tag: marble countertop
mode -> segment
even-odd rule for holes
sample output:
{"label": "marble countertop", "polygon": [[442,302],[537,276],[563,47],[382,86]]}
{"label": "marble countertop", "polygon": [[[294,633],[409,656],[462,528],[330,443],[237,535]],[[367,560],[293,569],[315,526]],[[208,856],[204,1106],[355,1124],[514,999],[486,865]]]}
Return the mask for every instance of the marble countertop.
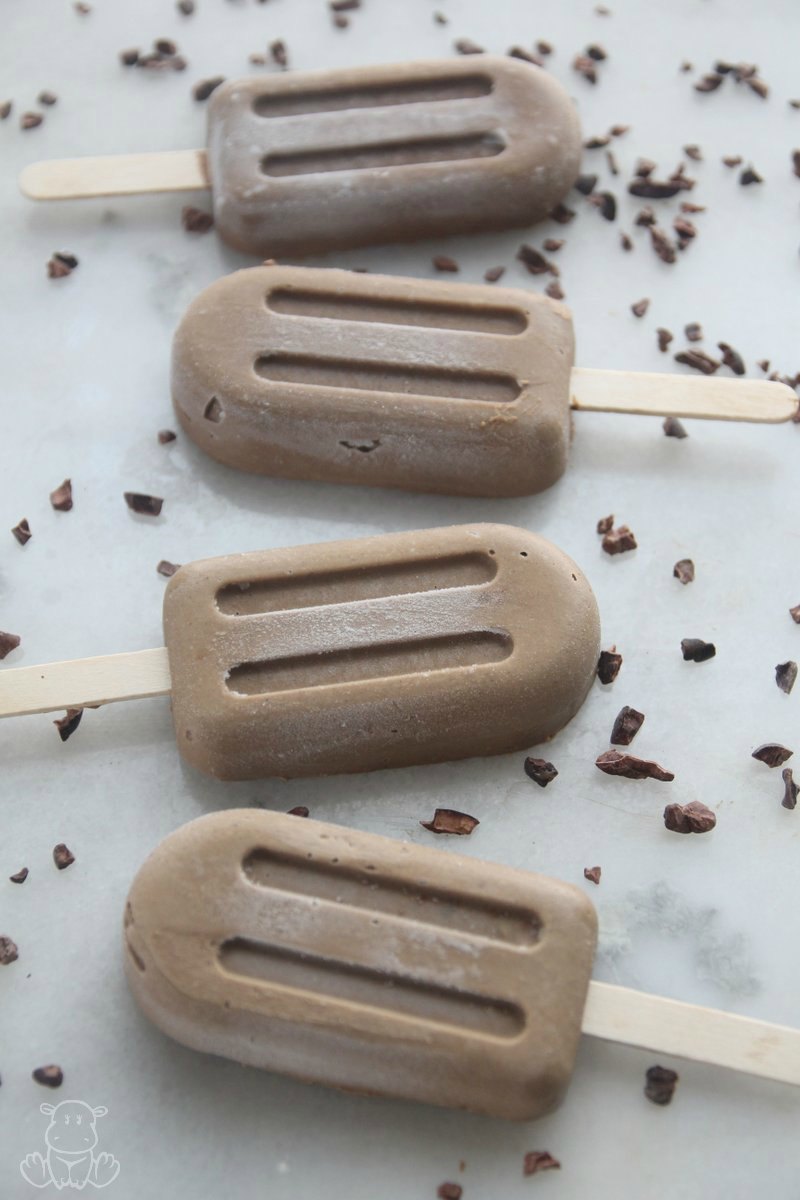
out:
{"label": "marble countertop", "polygon": [[[281,811],[303,803],[319,818],[431,845],[419,823],[438,805],[466,810],[482,822],[470,839],[439,839],[437,847],[544,872],[587,888],[602,925],[595,977],[786,1024],[800,1025],[797,883],[800,811],[781,808],[781,776],[749,757],[766,740],[797,746],[800,687],[787,697],[774,685],[775,664],[800,657],[800,631],[786,611],[800,601],[800,526],[796,517],[798,428],[687,422],[688,440],[664,438],[659,419],[579,414],[570,468],[560,484],[535,498],[490,502],[252,478],[211,463],[184,438],[161,447],[155,433],[174,424],[168,385],[169,338],[187,302],[209,282],[249,260],[180,227],[181,195],[34,205],[16,191],[18,170],[39,158],[202,146],[205,113],[189,92],[198,79],[247,73],[248,55],[283,37],[296,70],[450,54],[458,36],[499,52],[546,37],[556,48],[547,68],[575,95],[587,137],[620,122],[632,128],[612,143],[621,174],[611,177],[602,150],[586,151],[585,163],[619,199],[619,220],[610,224],[576,192],[569,202],[580,214],[569,226],[338,254],[316,262],[433,278],[432,253],[454,255],[467,282],[502,262],[507,284],[542,289],[514,258],[521,239],[566,238],[558,260],[583,366],[682,371],[656,348],[656,331],[701,322],[707,351],[729,341],[759,377],[758,358],[794,375],[798,359],[800,190],[789,156],[800,143],[797,60],[800,14],[793,0],[610,1],[612,15],[599,16],[590,0],[535,7],[510,0],[436,0],[450,24],[433,23],[434,0],[366,0],[346,30],[333,30],[324,0],[201,0],[187,19],[167,0],[97,1],[85,17],[64,1],[6,6],[0,61],[0,99],[14,98],[14,115],[0,124],[3,305],[2,515],[6,530],[26,516],[34,536],[23,549],[6,533],[0,552],[0,626],[23,639],[0,669],[159,645],[163,581],[154,567],[223,553],[484,519],[512,522],[542,533],[572,554],[591,580],[601,608],[604,646],[618,645],[625,663],[613,687],[595,686],[576,719],[545,748],[560,776],[544,791],[524,776],[521,755],[347,778],[224,785],[199,776],[178,761],[165,698],[91,711],[64,745],[46,715],[1,723],[0,931],[18,942],[19,961],[0,969],[0,1194],[9,1200],[34,1194],[19,1172],[20,1158],[45,1146],[41,1102],[72,1098],[107,1107],[100,1144],[122,1164],[109,1196],[236,1196],[425,1199],[447,1178],[461,1182],[465,1197],[703,1198],[764,1193],[777,1200],[798,1195],[798,1094],[786,1087],[584,1039],[567,1103],[538,1124],[517,1125],[408,1104],[345,1096],[191,1052],[159,1035],[136,1011],[121,973],[120,923],[125,894],[138,865],[163,836],[200,813],[249,804]],[[698,238],[672,267],[655,258],[625,186],[640,155],[669,172],[683,159],[696,182]],[[623,703],[647,714],[634,749],[674,770],[674,784],[609,779],[593,767]],[[700,96],[691,85],[718,57],[757,63],[771,90],[768,100],[729,80],[718,92]],[[190,63],[186,72],[153,75],[119,66],[118,51],[173,36]],[[702,800],[718,814],[713,834],[683,838],[664,830],[664,803]],[[640,548],[614,559],[602,553],[594,525],[610,512],[634,529]],[[681,1072],[673,1105],[660,1110],[642,1097],[645,1068],[659,1061]],[[594,41],[609,51],[595,88],[569,68],[573,56]],[[165,497],[159,520],[132,516],[121,496],[128,489]],[[41,127],[22,133],[17,118],[47,88],[59,95]],[[687,635],[715,641],[717,658],[698,666],[682,662],[679,643]],[[548,1149],[563,1170],[523,1180],[522,1154]],[[74,252],[81,264],[68,279],[49,280],[44,266],[54,250]],[[68,475],[74,484],[74,511],[52,512],[47,494]],[[33,1067],[60,1063],[65,1085],[53,1093],[31,1081]],[[720,156],[741,155],[766,181],[746,188]],[[676,559],[693,558],[698,577],[686,588],[671,576]],[[64,841],[76,863],[57,873],[50,852]],[[603,866],[599,888],[583,880],[584,866]],[[656,202],[665,226],[677,212],[677,201]],[[31,869],[24,887],[4,881],[23,865]],[[635,319],[630,303],[649,296],[647,316]],[[702,146],[702,163],[681,155],[686,143]],[[621,251],[620,229],[630,231],[636,249]]]}

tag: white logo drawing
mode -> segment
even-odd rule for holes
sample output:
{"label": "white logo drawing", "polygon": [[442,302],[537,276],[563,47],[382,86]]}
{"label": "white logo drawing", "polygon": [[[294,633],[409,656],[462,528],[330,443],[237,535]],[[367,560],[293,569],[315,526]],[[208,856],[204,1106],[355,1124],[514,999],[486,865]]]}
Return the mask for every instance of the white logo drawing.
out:
{"label": "white logo drawing", "polygon": [[94,1153],[99,1139],[96,1124],[97,1118],[106,1115],[108,1110],[103,1105],[93,1108],[84,1102],[68,1100],[55,1105],[42,1103],[39,1110],[50,1117],[50,1122],[45,1132],[46,1154],[31,1152],[20,1162],[20,1170],[24,1179],[35,1187],[43,1188],[52,1183],[58,1189],[69,1188],[84,1189],[88,1184],[100,1189],[115,1181],[121,1166],[113,1155],[105,1152]]}

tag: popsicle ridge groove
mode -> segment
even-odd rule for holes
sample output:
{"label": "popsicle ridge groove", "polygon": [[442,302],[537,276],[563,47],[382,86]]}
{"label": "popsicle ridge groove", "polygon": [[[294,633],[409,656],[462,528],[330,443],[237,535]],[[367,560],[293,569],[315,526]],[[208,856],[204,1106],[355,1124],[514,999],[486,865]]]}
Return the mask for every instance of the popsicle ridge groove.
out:
{"label": "popsicle ridge groove", "polygon": [[496,559],[480,551],[470,553],[390,563],[377,567],[359,566],[324,572],[315,572],[247,582],[230,582],[216,592],[215,601],[220,613],[234,617],[380,598],[480,585],[491,581],[497,573]]}
{"label": "popsicle ridge groove", "polygon": [[303,994],[327,995],[358,1007],[386,1010],[400,1017],[412,1017],[427,1024],[442,1024],[473,1031],[477,1035],[511,1040],[521,1036],[526,1024],[525,1014],[519,1006],[510,1002],[420,980],[398,972],[357,965],[337,959],[277,946],[263,941],[237,937],[228,940],[221,945],[218,959],[221,970],[231,975],[265,980],[273,988],[285,988]]}
{"label": "popsicle ridge groove", "polygon": [[340,388],[346,390],[364,390],[402,395],[497,404],[510,404],[517,400],[521,392],[520,384],[510,375],[495,372],[467,371],[403,364],[354,362],[336,358],[280,352],[258,356],[254,365],[255,374],[274,383],[300,384],[305,388]]}
{"label": "popsicle ridge groove", "polygon": [[228,671],[225,682],[231,692],[245,696],[254,696],[294,690],[350,684],[411,674],[423,674],[499,662],[511,656],[513,644],[510,634],[503,630],[480,630],[360,647],[351,647],[313,654],[287,656],[267,661],[256,661],[237,664]]}
{"label": "popsicle ridge groove", "polygon": [[486,305],[482,308],[463,304],[426,300],[420,297],[412,301],[375,295],[337,294],[319,290],[279,287],[267,293],[266,303],[269,310],[284,315],[393,325],[456,330],[475,333],[514,335],[524,332],[528,325],[526,315],[518,308]]}
{"label": "popsicle ridge groove", "polygon": [[417,164],[435,164],[451,161],[461,161],[499,156],[506,148],[505,138],[497,131],[483,131],[445,137],[409,139],[394,142],[387,140],[370,144],[331,147],[273,153],[269,153],[261,158],[260,167],[263,174],[278,177],[395,167]]}
{"label": "popsicle ridge groove", "polygon": [[479,938],[505,948],[516,946],[525,949],[539,942],[543,922],[535,911],[498,902],[490,897],[478,897],[434,886],[423,880],[413,884],[376,871],[323,861],[318,854],[312,860],[260,846],[250,851],[242,861],[242,872],[252,885],[295,895],[310,896],[372,913],[386,913],[395,921],[408,921],[470,937]]}
{"label": "popsicle ridge groove", "polygon": [[256,115],[268,118],[289,117],[363,108],[377,108],[410,104],[471,99],[490,94],[494,88],[494,82],[488,74],[474,74],[460,77],[421,79],[385,83],[363,84],[357,87],[319,88],[285,93],[266,93],[255,98],[252,107]]}

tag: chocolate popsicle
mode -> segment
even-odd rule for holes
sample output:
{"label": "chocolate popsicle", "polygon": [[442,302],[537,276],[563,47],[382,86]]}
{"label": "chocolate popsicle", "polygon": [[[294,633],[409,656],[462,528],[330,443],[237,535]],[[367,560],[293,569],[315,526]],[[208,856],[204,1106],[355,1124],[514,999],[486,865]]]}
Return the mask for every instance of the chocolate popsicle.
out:
{"label": "chocolate popsicle", "polygon": [[258,811],[236,810],[199,818],[166,838],[141,868],[131,888],[125,912],[125,966],[130,987],[144,1014],[169,1036],[195,1049],[348,1090],[406,1098],[514,1119],[537,1117],[559,1105],[572,1073],[596,942],[596,918],[590,901],[575,887],[533,874],[306,819]]}
{"label": "chocolate popsicle", "polygon": [[337,1088],[461,1108],[497,1117],[530,1120],[558,1106],[568,1086],[580,1033],[800,1085],[800,1031],[589,979],[596,941],[596,916],[587,896],[571,885],[508,867],[294,816],[254,810],[234,810],[197,819],[166,838],[143,865],[131,886],[124,918],[125,967],[131,989],[144,1014],[165,1033],[192,1048]]}
{"label": "chocolate popsicle", "polygon": [[194,299],[175,333],[172,356],[172,394],[177,414],[188,435],[208,454],[231,467],[263,474],[478,496],[517,496],[538,492],[558,480],[566,468],[571,432],[571,408],[771,421],[790,419],[798,403],[792,390],[781,383],[574,369],[574,331],[567,306],[530,291],[274,265],[242,270],[215,282]]}
{"label": "chocolate popsicle", "polygon": [[592,590],[578,567],[556,547],[525,529],[481,523],[222,557],[181,567],[168,583],[164,604],[165,648],[0,672],[0,717],[73,708],[170,693],[177,744],[188,763],[223,780],[363,771],[514,751],[551,738],[581,706],[594,676],[599,650],[599,618]]}
{"label": "chocolate popsicle", "polygon": [[479,58],[460,58],[285,74],[230,82],[214,90],[208,106],[208,150],[54,161],[33,164],[21,175],[22,190],[34,200],[212,187],[216,227],[222,238],[237,249],[260,256],[309,254],[356,246],[528,225],[546,216],[566,194],[578,174],[581,149],[580,127],[574,104],[563,87],[542,70],[515,59],[483,55]]}

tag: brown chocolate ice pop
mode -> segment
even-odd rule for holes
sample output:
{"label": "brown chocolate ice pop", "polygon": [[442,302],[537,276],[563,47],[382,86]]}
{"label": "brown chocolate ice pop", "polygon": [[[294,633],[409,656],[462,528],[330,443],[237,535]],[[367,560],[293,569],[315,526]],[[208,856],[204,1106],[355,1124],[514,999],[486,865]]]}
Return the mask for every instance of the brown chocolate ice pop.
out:
{"label": "brown chocolate ice pop", "polygon": [[561,1102],[568,1086],[581,1033],[800,1085],[800,1031],[590,980],[598,924],[592,904],[577,887],[540,875],[294,816],[251,810],[234,810],[202,817],[167,837],[141,867],[129,892],[124,921],[125,965],[129,984],[144,1014],[169,1036],[194,1049],[341,1089],[461,1108],[490,1116],[526,1120],[546,1114]]}
{"label": "brown chocolate ice pop", "polygon": [[794,390],[779,382],[576,369],[571,315],[564,304],[528,291],[357,273],[272,265],[238,271],[213,283],[193,301],[174,335],[171,390],[178,417],[190,437],[212,457],[232,467],[263,474],[477,496],[518,496],[537,492],[553,484],[566,469],[572,424],[570,409],[771,422],[789,420],[797,409]]}
{"label": "brown chocolate ice pop", "polygon": [[176,741],[186,761],[220,779],[306,776],[370,770],[521,750],[551,737],[568,722],[582,704],[594,676],[599,649],[599,618],[592,589],[572,559],[536,534],[504,525],[478,524],[228,556],[182,566],[168,584],[164,604],[165,649],[0,671],[0,716],[74,708],[171,692]]}
{"label": "brown chocolate ice pop", "polygon": [[216,228],[224,240],[237,249],[262,256],[308,254],[349,247],[529,225],[547,215],[565,195],[578,175],[581,141],[578,117],[569,95],[547,72],[511,58],[485,56],[287,74],[230,82],[214,90],[208,107],[208,150],[37,162],[22,172],[22,192],[36,200],[212,188]]}

